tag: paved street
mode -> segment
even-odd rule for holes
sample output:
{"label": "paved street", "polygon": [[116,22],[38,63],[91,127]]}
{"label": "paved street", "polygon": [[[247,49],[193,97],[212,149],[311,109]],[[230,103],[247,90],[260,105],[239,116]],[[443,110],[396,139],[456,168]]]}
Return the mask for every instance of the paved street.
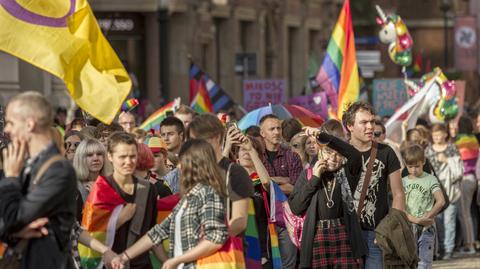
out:
{"label": "paved street", "polygon": [[477,255],[460,258],[456,258],[446,261],[438,261],[434,262],[433,267],[433,268],[438,269],[471,269],[475,268],[476,269],[480,269],[480,254],[475,254]]}

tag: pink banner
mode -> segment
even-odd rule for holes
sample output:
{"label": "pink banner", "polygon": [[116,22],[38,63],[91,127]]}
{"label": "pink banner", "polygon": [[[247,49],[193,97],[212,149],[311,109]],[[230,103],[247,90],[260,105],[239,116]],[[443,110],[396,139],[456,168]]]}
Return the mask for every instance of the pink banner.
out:
{"label": "pink banner", "polygon": [[476,18],[473,16],[464,16],[455,18],[454,39],[455,39],[454,46],[455,68],[462,71],[472,71],[476,70],[477,66],[477,41]]}
{"label": "pink banner", "polygon": [[251,111],[257,108],[269,105],[280,104],[284,102],[285,98],[285,88],[286,88],[284,80],[244,80],[243,83],[244,108],[248,111]]}
{"label": "pink banner", "polygon": [[328,113],[327,100],[326,93],[324,92],[317,92],[319,93],[314,93],[310,95],[301,96],[295,97],[290,98],[287,102],[292,105],[297,105],[305,108],[320,116],[324,119],[328,119]]}

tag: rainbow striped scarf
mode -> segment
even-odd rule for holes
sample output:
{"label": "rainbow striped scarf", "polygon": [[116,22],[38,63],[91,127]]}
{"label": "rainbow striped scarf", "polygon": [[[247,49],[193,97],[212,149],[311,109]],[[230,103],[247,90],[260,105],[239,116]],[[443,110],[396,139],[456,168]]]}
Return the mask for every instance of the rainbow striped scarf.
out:
{"label": "rainbow striped scarf", "polygon": [[[103,176],[99,176],[96,181],[85,203],[83,211],[82,227],[93,237],[109,247],[112,247],[114,241],[116,229],[115,228],[118,218],[120,212],[126,202],[121,197],[112,187]],[[102,254],[95,251],[83,245],[79,244],[78,247],[81,260],[82,268],[89,269],[101,268],[102,264]]]}
{"label": "rainbow striped scarf", "polygon": [[[276,221],[276,215],[275,204],[281,200],[285,195],[281,191],[278,185],[272,181],[270,181],[270,198],[267,197],[267,192],[262,189],[263,198],[266,211],[269,220],[268,225],[268,229],[269,237],[271,248],[271,258],[272,268],[277,269],[282,269],[282,263],[280,253],[278,236],[275,225]],[[253,182],[254,187],[261,184],[258,174],[254,172],[250,176]],[[269,207],[267,199],[270,199],[270,204],[274,205],[272,210],[269,210],[273,207]],[[253,201],[252,204],[253,207]]]}

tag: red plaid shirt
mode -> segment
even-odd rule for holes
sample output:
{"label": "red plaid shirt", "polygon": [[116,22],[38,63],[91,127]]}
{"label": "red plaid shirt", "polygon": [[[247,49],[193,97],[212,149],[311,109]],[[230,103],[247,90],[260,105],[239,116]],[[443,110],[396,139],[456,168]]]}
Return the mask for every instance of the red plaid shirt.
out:
{"label": "red plaid shirt", "polygon": [[266,151],[264,153],[263,163],[271,177],[288,177],[290,180],[290,184],[294,185],[298,177],[303,169],[301,160],[299,155],[294,152],[285,146],[281,146],[277,153],[275,158],[271,164],[269,161],[268,155]]}

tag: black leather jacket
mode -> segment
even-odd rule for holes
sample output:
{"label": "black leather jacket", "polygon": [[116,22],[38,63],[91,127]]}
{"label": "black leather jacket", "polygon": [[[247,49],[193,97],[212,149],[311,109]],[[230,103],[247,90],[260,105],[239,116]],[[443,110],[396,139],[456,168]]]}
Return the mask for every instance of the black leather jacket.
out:
{"label": "black leather jacket", "polygon": [[53,156],[59,154],[58,150],[53,144],[49,144],[37,157],[32,160],[30,165],[26,164],[19,178],[3,178],[0,182],[0,239],[13,246],[18,241],[10,235],[20,230],[31,222],[42,217],[47,217],[49,221],[46,227],[49,233],[46,237],[35,239],[30,239],[22,260],[22,268],[72,268],[70,253],[71,245],[70,236],[72,227],[75,220],[76,208],[75,196],[76,192],[76,178],[73,166],[66,160],[56,161],[48,168],[35,186],[31,186],[31,182],[42,165],[45,162]]}

